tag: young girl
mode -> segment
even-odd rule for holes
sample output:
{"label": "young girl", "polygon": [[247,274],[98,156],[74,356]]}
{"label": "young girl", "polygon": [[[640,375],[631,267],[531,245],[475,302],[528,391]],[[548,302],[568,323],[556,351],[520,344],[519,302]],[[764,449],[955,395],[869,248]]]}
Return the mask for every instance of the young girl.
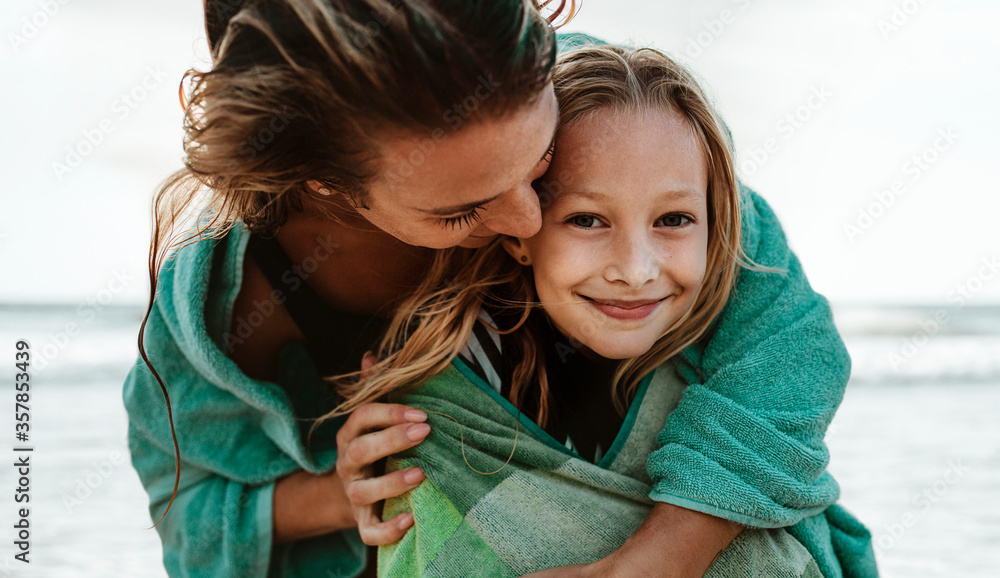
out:
{"label": "young girl", "polygon": [[[649,49],[630,51],[608,46],[581,49],[561,56],[553,74],[561,116],[555,156],[545,176],[536,183],[543,211],[542,231],[526,240],[508,237],[473,252],[457,249],[439,255],[426,282],[398,311],[377,362],[359,381],[335,380],[346,401],[326,418],[342,414],[363,403],[386,397],[427,411],[433,432],[422,444],[389,460],[387,472],[420,466],[428,478],[411,492],[386,502],[384,519],[412,510],[414,527],[399,543],[380,548],[379,575],[514,576],[566,565],[544,575],[606,574],[649,514],[657,501],[688,506],[734,522],[715,542],[690,546],[700,563],[681,565],[666,550],[633,573],[665,572],[671,575],[777,575],[806,576],[875,575],[869,533],[843,509],[832,505],[787,530],[756,528],[748,517],[655,494],[646,464],[668,415],[681,403],[685,385],[678,375],[679,353],[709,334],[731,295],[739,266],[771,276],[782,272],[751,262],[742,248],[741,198],[726,130],[692,76],[663,54]],[[760,459],[734,438],[731,451],[746,460]]]}

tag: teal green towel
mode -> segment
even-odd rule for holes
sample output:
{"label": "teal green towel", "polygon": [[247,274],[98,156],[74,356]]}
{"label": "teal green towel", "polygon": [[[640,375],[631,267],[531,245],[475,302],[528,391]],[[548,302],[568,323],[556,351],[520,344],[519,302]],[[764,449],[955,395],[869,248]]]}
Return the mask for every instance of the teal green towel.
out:
{"label": "teal green towel", "polygon": [[[669,362],[642,380],[616,439],[597,465],[573,453],[524,416],[459,360],[452,366],[394,401],[427,410],[432,433],[419,445],[388,460],[387,472],[414,466],[424,469],[428,477],[415,489],[386,501],[383,517],[386,521],[404,510],[414,512],[414,525],[400,542],[379,548],[378,576],[468,577],[511,578],[553,567],[591,563],[614,553],[642,524],[655,504],[647,495],[652,487],[644,465],[667,415],[677,405],[685,387]],[[822,578],[819,568],[807,549],[785,529],[747,529],[725,549],[706,572],[706,578],[757,577]]]}
{"label": "teal green towel", "polygon": [[[323,395],[327,389],[304,347],[292,343],[280,352],[276,384],[248,378],[226,354],[226,341],[236,295],[241,284],[243,262],[249,232],[241,222],[220,242],[206,239],[180,250],[165,264],[145,336],[147,354],[168,388],[183,465],[178,495],[166,516],[156,527],[162,542],[164,564],[170,577],[309,577],[325,575],[326,569],[353,577],[364,565],[364,547],[356,528],[272,548],[272,499],[275,480],[300,468],[315,473],[331,471],[336,461],[335,432],[343,420],[334,420],[316,429],[311,452],[303,445],[310,420],[295,421],[294,415],[315,416],[329,407],[332,397]],[[161,517],[172,492],[175,472],[174,452],[163,395],[154,377],[140,358],[127,376],[122,394],[129,417],[129,445],[132,462],[149,496],[149,511],[154,522]]]}
{"label": "teal green towel", "polygon": [[[651,454],[647,466],[655,484],[649,497],[765,529],[801,525],[790,531],[806,545],[827,577],[877,575],[870,533],[842,507],[835,505],[840,488],[826,469],[830,457],[823,438],[841,401],[850,371],[850,358],[833,322],[828,302],[812,290],[795,255],[789,250],[779,222],[768,204],[752,190],[742,189],[745,252],[758,263],[787,270],[787,275],[740,270],[734,294],[711,330],[710,337],[682,352],[678,370],[690,386],[658,437],[660,447]],[[849,558],[837,555],[849,551]]]}

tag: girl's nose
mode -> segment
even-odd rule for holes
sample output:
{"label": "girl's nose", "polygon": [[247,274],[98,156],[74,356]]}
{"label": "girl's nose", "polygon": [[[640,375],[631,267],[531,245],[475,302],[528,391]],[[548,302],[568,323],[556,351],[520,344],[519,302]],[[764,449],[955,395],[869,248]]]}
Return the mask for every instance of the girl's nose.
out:
{"label": "girl's nose", "polygon": [[630,287],[637,289],[642,287],[647,283],[656,279],[659,274],[659,258],[645,234],[627,234],[616,240],[610,256],[610,262],[605,272],[605,277],[608,281],[624,283]]}

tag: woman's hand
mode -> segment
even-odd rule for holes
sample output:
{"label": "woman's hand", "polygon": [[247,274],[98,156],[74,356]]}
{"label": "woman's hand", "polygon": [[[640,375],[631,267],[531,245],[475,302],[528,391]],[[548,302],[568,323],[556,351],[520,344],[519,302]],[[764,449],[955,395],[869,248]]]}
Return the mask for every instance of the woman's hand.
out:
{"label": "woman's hand", "polygon": [[[356,527],[366,545],[390,544],[399,541],[412,524],[412,513],[401,514],[386,522],[381,522],[381,504],[384,499],[399,495],[417,486],[425,478],[420,468],[411,468],[375,477],[375,463],[387,456],[412,447],[423,441],[429,431],[424,412],[398,404],[369,403],[358,407],[349,417],[337,434],[338,456],[335,469],[319,475],[300,470],[277,481],[273,498],[273,543],[278,544]],[[376,360],[367,353],[361,367],[367,370]]]}
{"label": "woman's hand", "polygon": [[400,539],[413,523],[412,513],[399,514],[387,522],[381,522],[381,502],[387,498],[397,496],[416,487],[425,477],[420,468],[410,468],[379,476],[375,475],[374,464],[383,458],[414,446],[424,440],[430,429],[428,425],[420,422],[426,421],[426,414],[400,404],[368,403],[356,408],[337,434],[338,454],[336,470],[352,509],[362,541],[368,545],[392,544]]}
{"label": "woman's hand", "polygon": [[[362,541],[369,546],[389,544],[399,541],[414,522],[412,513],[402,513],[385,522],[381,521],[382,502],[387,498],[397,496],[416,487],[426,477],[420,468],[410,468],[376,476],[374,466],[379,460],[417,445],[425,439],[430,430],[425,413],[401,404],[371,403],[358,406],[337,433],[338,455],[335,470],[350,504]],[[363,360],[362,369],[367,369],[376,362],[369,352]]]}

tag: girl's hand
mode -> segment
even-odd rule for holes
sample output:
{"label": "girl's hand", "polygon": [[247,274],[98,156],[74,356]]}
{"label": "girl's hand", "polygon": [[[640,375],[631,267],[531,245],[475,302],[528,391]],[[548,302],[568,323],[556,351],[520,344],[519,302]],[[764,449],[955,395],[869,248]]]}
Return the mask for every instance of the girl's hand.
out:
{"label": "girl's hand", "polygon": [[[337,434],[338,455],[335,469],[351,506],[362,541],[369,546],[389,544],[399,541],[414,522],[412,513],[402,513],[385,522],[381,521],[382,502],[387,498],[397,496],[416,487],[426,477],[420,468],[409,468],[376,477],[374,464],[389,455],[403,451],[422,442],[430,431],[429,425],[423,423],[427,418],[426,413],[401,404],[370,403],[359,406],[352,412]],[[368,352],[362,363],[362,369],[367,369],[375,363],[374,357]]]}

